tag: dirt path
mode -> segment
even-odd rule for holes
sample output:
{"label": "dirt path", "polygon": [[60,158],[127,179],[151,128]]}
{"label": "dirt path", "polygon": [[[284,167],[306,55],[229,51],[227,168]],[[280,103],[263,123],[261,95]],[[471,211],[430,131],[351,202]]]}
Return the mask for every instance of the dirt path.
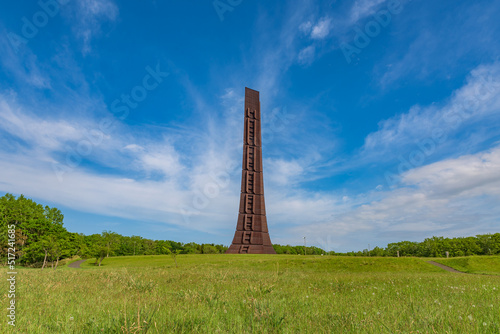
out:
{"label": "dirt path", "polygon": [[76,268],[80,269],[80,267],[81,269],[80,264],[87,260],[83,259],[85,260],[81,260],[68,264],[68,267],[72,268]]}
{"label": "dirt path", "polygon": [[429,263],[433,265],[437,266],[447,271],[455,273],[459,273],[464,274],[464,272],[462,272],[450,267],[433,261],[427,261],[427,263]]}

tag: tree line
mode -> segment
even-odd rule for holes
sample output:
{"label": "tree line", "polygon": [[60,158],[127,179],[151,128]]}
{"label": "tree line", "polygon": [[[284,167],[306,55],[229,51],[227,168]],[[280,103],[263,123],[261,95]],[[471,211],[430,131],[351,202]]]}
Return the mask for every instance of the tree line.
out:
{"label": "tree line", "polygon": [[398,252],[400,256],[433,257],[445,257],[447,254],[451,257],[477,255],[496,255],[500,254],[500,232],[493,234],[488,234],[465,237],[446,238],[442,237],[436,237],[428,238],[421,242],[402,241],[395,243],[391,243],[384,249],[377,247],[367,253],[373,256],[397,256]]}
{"label": "tree line", "polygon": [[277,254],[320,255],[355,256],[402,257],[406,256],[421,257],[447,257],[447,252],[450,257],[477,255],[500,255],[500,233],[494,234],[489,234],[466,237],[447,238],[441,237],[436,237],[428,238],[421,242],[404,241],[388,244],[386,248],[376,247],[372,249],[365,249],[362,251],[355,251],[344,253],[331,251],[326,252],[320,248],[314,247],[273,245]]}
{"label": "tree line", "polygon": [[[68,232],[63,225],[64,216],[59,209],[41,205],[23,196],[16,197],[11,194],[7,194],[0,198],[0,228],[0,263],[6,264],[10,253],[15,255],[16,263],[28,266],[57,268],[60,260],[77,256],[96,259],[96,265],[100,265],[105,258],[111,256],[186,254],[224,254],[228,246],[212,244],[183,243],[167,240],[154,240],[143,238],[139,236],[124,236],[111,231],[104,231],[100,234],[85,235],[80,233]],[[275,244],[274,248],[277,254],[287,254],[367,256],[392,256],[445,257],[447,251],[450,256],[487,255],[500,254],[500,233],[470,237],[452,238],[434,237],[426,239],[422,242],[403,241],[389,244],[384,248],[376,247],[371,250],[366,249],[362,251],[345,253],[327,252],[317,247],[292,246]],[[15,227],[14,234],[10,228],[13,224]],[[14,239],[13,243],[8,239]]]}
{"label": "tree line", "polygon": [[[6,264],[10,248],[15,250],[16,263],[27,266],[35,266],[43,268],[49,266],[56,269],[60,260],[77,256],[84,258],[96,258],[96,265],[101,265],[104,258],[111,256],[185,254],[211,254],[224,253],[228,247],[221,245],[211,244],[183,243],[167,240],[152,240],[136,236],[124,236],[111,231],[104,231],[100,234],[85,235],[81,233],[74,233],[67,231],[63,224],[63,215],[59,209],[41,205],[23,196],[16,197],[11,194],[7,194],[0,198],[0,232],[0,255],[1,263]],[[14,238],[9,238],[8,232],[11,225],[15,226]],[[14,239],[13,243],[9,243],[9,239]]]}

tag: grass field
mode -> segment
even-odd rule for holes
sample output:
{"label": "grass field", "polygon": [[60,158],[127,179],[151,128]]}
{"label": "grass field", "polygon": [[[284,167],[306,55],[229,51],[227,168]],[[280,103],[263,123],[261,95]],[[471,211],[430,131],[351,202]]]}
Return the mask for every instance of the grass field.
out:
{"label": "grass field", "polygon": [[433,261],[446,265],[463,272],[470,273],[479,274],[496,275],[500,275],[500,257],[471,256],[469,257],[461,257],[445,259],[436,259]]}
{"label": "grass field", "polygon": [[[358,258],[352,257],[265,255],[178,255],[178,268],[170,256],[144,256],[107,258],[100,268],[92,265],[90,260],[83,264],[81,269],[63,268],[56,270],[20,269],[17,278],[17,331],[11,331],[4,318],[1,328],[4,333],[262,333],[500,333],[500,278],[496,276],[455,274],[446,272],[417,258]],[[470,268],[480,268],[482,263],[499,262],[499,257],[469,257]],[[2,293],[2,305],[8,306],[7,295]],[[500,274],[498,266],[488,272]],[[454,266],[450,261],[440,262]]]}

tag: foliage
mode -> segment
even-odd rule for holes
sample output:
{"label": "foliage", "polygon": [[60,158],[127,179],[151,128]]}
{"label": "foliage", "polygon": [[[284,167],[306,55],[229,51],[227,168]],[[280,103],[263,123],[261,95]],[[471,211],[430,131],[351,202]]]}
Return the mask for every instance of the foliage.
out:
{"label": "foliage", "polygon": [[[0,198],[0,226],[2,230],[6,231],[8,225],[14,225],[16,232],[16,253],[17,263],[26,264],[32,264],[44,262],[48,259],[53,263],[62,258],[74,255],[75,251],[70,242],[73,240],[70,233],[63,227],[63,215],[58,209],[40,205],[30,199],[26,198],[22,195],[17,198],[11,194],[7,194]],[[7,254],[7,249],[1,248],[0,258],[5,258]],[[6,243],[6,235],[1,233],[0,240],[4,246]]]}
{"label": "foliage", "polygon": [[[178,242],[166,240],[152,240],[136,236],[123,236],[113,231],[104,231],[100,234],[86,235],[68,232],[63,226],[63,215],[58,209],[40,205],[22,195],[17,198],[9,193],[0,198],[0,227],[7,232],[7,225],[15,225],[16,245],[16,262],[27,266],[44,267],[49,261],[52,267],[56,268],[59,260],[77,255],[83,258],[96,258],[96,265],[100,266],[103,260],[110,256],[145,255],[180,254],[211,254],[224,253],[228,248],[223,245],[189,243],[185,244]],[[7,258],[7,233],[0,233],[0,258],[4,264]]]}
{"label": "foliage", "polygon": [[401,256],[434,257],[446,257],[446,251],[450,257],[476,255],[489,255],[500,254],[500,233],[494,234],[478,235],[475,237],[460,237],[454,238],[434,237],[425,239],[422,243],[406,241],[389,244],[386,249],[378,254],[380,256],[397,256],[397,250]]}
{"label": "foliage", "polygon": [[312,246],[313,247],[297,246],[293,246],[287,245],[285,246],[277,244],[274,244],[273,247],[277,254],[301,255],[316,255],[327,254],[325,251],[320,248]]}

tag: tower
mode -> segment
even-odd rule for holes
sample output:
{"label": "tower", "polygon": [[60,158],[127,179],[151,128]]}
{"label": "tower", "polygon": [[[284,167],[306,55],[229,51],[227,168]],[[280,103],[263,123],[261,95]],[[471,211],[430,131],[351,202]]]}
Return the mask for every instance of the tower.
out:
{"label": "tower", "polygon": [[231,245],[226,253],[231,254],[276,254],[272,246],[268,230],[265,207],[262,159],[261,126],[261,116],[260,109],[259,92],[245,87],[245,108],[243,150],[242,177],[239,212],[235,235]]}

